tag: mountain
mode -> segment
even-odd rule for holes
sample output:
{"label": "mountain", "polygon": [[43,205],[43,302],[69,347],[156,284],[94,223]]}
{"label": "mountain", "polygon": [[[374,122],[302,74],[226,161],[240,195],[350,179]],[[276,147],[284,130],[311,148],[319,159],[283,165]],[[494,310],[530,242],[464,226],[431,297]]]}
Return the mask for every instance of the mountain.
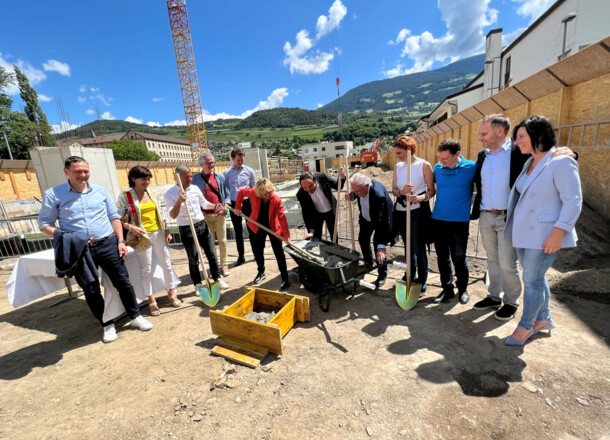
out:
{"label": "mountain", "polygon": [[120,120],[96,120],[72,130],[70,130],[54,135],[58,140],[62,140],[84,138],[88,138],[93,137],[93,132],[97,136],[124,133],[130,130],[147,133],[166,136],[183,139],[188,139],[187,131],[185,126],[177,127],[152,127],[142,124],[138,124]]}
{"label": "mountain", "polygon": [[336,123],[337,115],[335,112],[319,110],[305,110],[298,108],[277,108],[273,109],[257,111],[239,123],[238,128],[242,129],[256,127],[262,127],[285,128],[299,126],[306,126]]}
{"label": "mountain", "polygon": [[464,59],[432,71],[422,72],[366,83],[348,91],[344,95],[319,109],[345,113],[359,113],[392,112],[409,113],[413,115],[420,115],[429,113],[448,95],[458,92],[484,69],[484,54]]}

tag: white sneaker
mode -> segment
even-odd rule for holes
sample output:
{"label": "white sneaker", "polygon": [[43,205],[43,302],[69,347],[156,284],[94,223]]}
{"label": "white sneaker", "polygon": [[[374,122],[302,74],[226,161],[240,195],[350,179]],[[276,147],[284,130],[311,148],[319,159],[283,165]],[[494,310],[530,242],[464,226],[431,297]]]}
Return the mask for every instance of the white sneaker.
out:
{"label": "white sneaker", "polygon": [[198,297],[200,296],[200,291],[199,289],[203,287],[202,283],[199,283],[195,285],[195,289],[194,294],[197,298]]}
{"label": "white sneaker", "polygon": [[227,284],[222,278],[219,278],[219,279],[215,281],[218,281],[220,289],[223,290],[225,290],[229,288],[228,282]]}
{"label": "white sneaker", "polygon": [[131,326],[138,329],[142,331],[148,331],[152,329],[153,326],[154,325],[147,320],[142,316],[140,315],[134,319],[131,320]]}
{"label": "white sneaker", "polygon": [[110,324],[103,327],[103,337],[102,339],[103,343],[109,343],[114,341],[117,339],[117,335],[116,331],[115,326],[114,324]]}

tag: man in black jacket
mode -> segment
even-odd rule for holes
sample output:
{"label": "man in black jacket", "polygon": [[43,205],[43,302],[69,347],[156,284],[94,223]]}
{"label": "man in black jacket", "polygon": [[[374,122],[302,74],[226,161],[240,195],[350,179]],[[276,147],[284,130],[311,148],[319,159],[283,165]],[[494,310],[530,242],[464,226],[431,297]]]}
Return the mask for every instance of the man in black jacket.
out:
{"label": "man in black jacket", "polygon": [[[303,219],[305,223],[308,233],[304,239],[314,238],[321,239],[324,221],[331,237],[333,236],[337,202],[332,195],[332,190],[337,190],[338,186],[338,181],[322,173],[314,175],[309,172],[305,172],[300,175],[299,179],[301,188],[297,191],[297,198],[301,206]],[[342,170],[340,168],[341,186],[342,188],[345,181]]]}
{"label": "man in black jacket", "polygon": [[371,251],[370,242],[374,232],[373,242],[377,263],[379,264],[378,277],[375,283],[379,289],[384,284],[387,278],[386,245],[391,240],[393,204],[385,187],[381,183],[362,174],[359,173],[350,178],[352,192],[346,195],[346,201],[356,199],[360,208],[358,240],[365,263],[369,266],[373,265],[373,255]]}

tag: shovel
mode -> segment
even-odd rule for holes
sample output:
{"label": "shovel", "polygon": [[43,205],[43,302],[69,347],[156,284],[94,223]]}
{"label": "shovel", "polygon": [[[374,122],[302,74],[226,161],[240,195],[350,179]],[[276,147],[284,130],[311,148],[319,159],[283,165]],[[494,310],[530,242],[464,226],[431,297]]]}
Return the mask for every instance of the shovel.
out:
{"label": "shovel", "polygon": [[[293,244],[285,238],[266,227],[242,213],[240,215],[248,221],[251,222],[274,236],[303,255],[310,259],[315,261],[320,264],[324,265],[327,263],[321,258],[316,256]],[[229,207],[230,210],[235,213],[236,209]]]}
{"label": "shovel", "polygon": [[[422,284],[412,284],[410,278],[411,244],[410,236],[411,226],[411,219],[410,202],[407,197],[406,208],[406,234],[405,238],[406,256],[406,263],[394,262],[393,265],[400,267],[404,267],[405,271],[405,277],[406,281],[396,280],[395,290],[396,298],[399,305],[403,310],[409,310],[416,306],[422,288]],[[407,149],[407,184],[411,185],[411,151]]]}
{"label": "shovel", "polygon": [[[220,287],[218,282],[210,283],[205,266],[202,252],[198,242],[197,236],[187,202],[185,203],[185,207],[194,241],[201,266],[204,275],[205,285],[198,289],[198,292],[205,305],[212,307],[218,303],[220,298]],[[184,191],[179,173],[176,173],[176,178],[181,191]]]}

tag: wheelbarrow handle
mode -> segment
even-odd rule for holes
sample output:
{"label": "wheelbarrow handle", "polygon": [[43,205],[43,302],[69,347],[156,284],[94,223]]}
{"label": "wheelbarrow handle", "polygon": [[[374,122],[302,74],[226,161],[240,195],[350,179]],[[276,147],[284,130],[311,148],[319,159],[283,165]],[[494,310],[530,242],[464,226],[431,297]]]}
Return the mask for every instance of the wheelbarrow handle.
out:
{"label": "wheelbarrow handle", "polygon": [[[293,244],[285,238],[266,227],[242,213],[241,215],[247,221],[251,222],[274,236],[293,248],[310,259],[316,261],[320,261],[320,258],[308,252]],[[236,211],[233,207],[228,207],[232,212]]]}

